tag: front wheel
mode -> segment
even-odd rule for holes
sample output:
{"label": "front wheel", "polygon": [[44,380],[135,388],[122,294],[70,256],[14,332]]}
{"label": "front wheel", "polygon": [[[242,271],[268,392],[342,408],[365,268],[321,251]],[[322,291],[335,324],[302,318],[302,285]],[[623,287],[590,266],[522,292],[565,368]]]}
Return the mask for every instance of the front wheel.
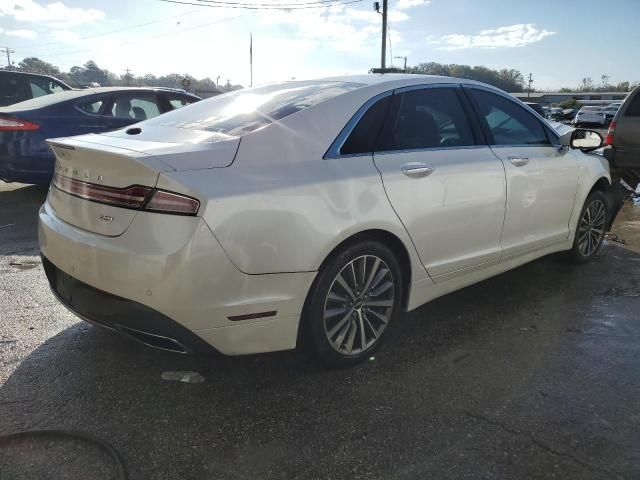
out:
{"label": "front wheel", "polygon": [[594,191],[588,197],[582,209],[576,230],[573,246],[570,253],[573,260],[579,263],[583,263],[590,259],[597,253],[601,246],[604,238],[608,216],[608,210],[606,198],[602,192]]}
{"label": "front wheel", "polygon": [[318,360],[330,367],[342,367],[354,364],[367,358],[380,343],[389,325],[398,315],[402,294],[403,280],[398,262],[392,251],[385,245],[373,240],[365,240],[347,247],[336,254],[321,269],[307,300],[303,317],[303,335],[307,346]]}

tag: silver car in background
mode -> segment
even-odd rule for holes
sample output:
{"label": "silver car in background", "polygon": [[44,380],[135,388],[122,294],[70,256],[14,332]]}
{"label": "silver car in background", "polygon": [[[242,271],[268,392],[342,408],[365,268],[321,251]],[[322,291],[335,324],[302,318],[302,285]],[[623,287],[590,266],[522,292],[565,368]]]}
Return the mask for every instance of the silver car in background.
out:
{"label": "silver car in background", "polygon": [[603,107],[595,106],[584,106],[577,113],[573,122],[576,127],[588,126],[594,126],[605,127],[607,124],[607,119],[605,111]]}

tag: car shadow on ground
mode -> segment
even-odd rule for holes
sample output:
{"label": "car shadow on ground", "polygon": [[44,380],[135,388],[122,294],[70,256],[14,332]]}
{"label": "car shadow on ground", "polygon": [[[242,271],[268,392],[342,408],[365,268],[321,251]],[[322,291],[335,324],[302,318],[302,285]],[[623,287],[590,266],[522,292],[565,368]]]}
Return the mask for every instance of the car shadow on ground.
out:
{"label": "car shadow on ground", "polygon": [[[639,475],[636,446],[640,438],[637,355],[640,330],[637,320],[640,255],[610,245],[594,263],[578,267],[567,264],[560,255],[546,258],[437,300],[405,315],[393,326],[383,347],[361,366],[329,372],[295,351],[243,357],[193,357],[152,350],[80,321],[49,339],[24,358],[0,390],[0,432],[37,428],[61,428],[88,431],[110,441],[123,455],[134,478],[379,478],[493,476],[511,477],[559,475],[563,478],[600,478],[611,475]],[[0,466],[7,472],[38,468],[80,472],[78,478],[108,478],[109,460],[103,453],[72,444],[49,446],[48,454],[37,443],[9,445],[10,459],[0,452]],[[184,383],[162,380],[165,371],[196,371],[204,377],[204,383]],[[65,462],[50,460],[57,447]]]}

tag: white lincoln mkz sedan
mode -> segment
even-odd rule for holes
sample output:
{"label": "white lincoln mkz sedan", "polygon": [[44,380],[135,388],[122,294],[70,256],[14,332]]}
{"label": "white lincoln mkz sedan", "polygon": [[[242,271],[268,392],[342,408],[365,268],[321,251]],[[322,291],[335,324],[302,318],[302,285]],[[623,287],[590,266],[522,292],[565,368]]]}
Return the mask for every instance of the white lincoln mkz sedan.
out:
{"label": "white lincoln mkz sedan", "polygon": [[180,352],[216,351],[233,355],[291,349],[302,343],[327,365],[345,365],[366,358],[401,311],[412,310],[430,300],[551,253],[566,250],[577,260],[585,260],[597,253],[612,215],[606,196],[612,181],[606,159],[583,152],[596,134],[583,135],[580,146],[570,128],[559,131],[528,107],[498,89],[472,81],[420,75],[372,75],[274,84],[221,95],[115,132],[51,140],[56,157],[55,175],[45,204],[39,212],[39,237],[45,271],[55,295],[78,316],[159,348]]}

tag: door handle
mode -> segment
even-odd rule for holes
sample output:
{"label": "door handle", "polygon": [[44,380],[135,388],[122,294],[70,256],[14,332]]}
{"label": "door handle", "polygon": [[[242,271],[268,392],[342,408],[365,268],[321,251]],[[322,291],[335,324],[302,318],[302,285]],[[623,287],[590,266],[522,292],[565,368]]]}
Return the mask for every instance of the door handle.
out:
{"label": "door handle", "polygon": [[421,177],[425,177],[431,174],[435,169],[423,163],[419,162],[411,162],[402,166],[401,169],[402,173],[410,177],[420,178]]}
{"label": "door handle", "polygon": [[511,163],[515,166],[519,167],[527,165],[529,163],[529,159],[528,157],[516,156],[509,156],[508,158]]}

